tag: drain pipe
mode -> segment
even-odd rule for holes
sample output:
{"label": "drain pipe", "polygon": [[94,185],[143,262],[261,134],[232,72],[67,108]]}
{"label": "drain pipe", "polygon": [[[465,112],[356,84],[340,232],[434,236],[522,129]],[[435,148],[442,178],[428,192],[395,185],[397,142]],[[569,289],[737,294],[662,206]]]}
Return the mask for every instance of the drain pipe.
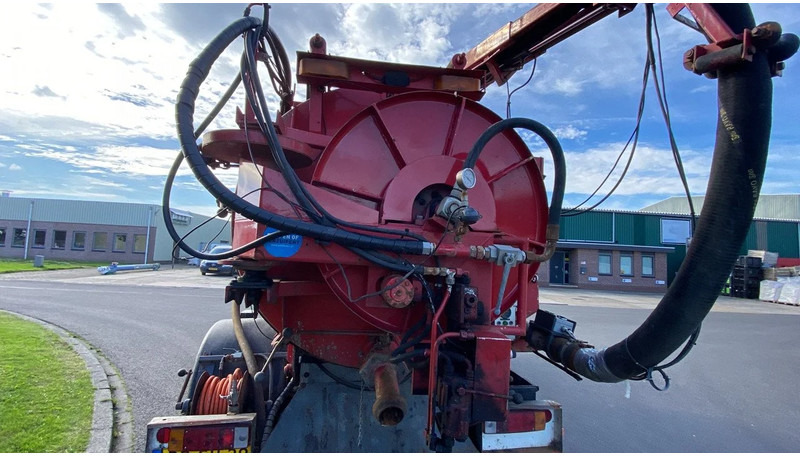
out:
{"label": "drain pipe", "polygon": [[144,253],[144,263],[147,264],[149,255],[149,246],[151,230],[151,225],[153,212],[153,208],[149,205],[148,210],[146,238],[146,243]]}
{"label": "drain pipe", "polygon": [[28,258],[28,254],[30,239],[30,234],[32,218],[32,214],[34,203],[33,199],[30,202],[25,239],[24,258],[22,259],[27,260]]}

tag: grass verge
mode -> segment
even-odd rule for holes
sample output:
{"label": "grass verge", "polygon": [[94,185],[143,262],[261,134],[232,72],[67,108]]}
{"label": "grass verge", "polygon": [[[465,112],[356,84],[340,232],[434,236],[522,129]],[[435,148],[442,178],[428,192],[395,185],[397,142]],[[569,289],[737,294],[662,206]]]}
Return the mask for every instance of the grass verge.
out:
{"label": "grass verge", "polygon": [[33,266],[33,259],[24,260],[17,258],[0,258],[0,273],[49,270],[68,269],[86,268],[102,266],[108,266],[109,262],[80,262],[74,261],[44,260],[44,266],[40,268]]}
{"label": "grass verge", "polygon": [[89,373],[83,360],[57,335],[34,323],[0,312],[0,453],[33,452],[84,452],[88,445],[92,420],[94,392]]}

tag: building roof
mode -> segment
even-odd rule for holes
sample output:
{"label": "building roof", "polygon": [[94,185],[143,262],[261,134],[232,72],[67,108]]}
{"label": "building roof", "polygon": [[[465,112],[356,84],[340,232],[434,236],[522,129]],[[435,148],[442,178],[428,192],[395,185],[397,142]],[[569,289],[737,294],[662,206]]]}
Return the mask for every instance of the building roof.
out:
{"label": "building roof", "polygon": [[[18,197],[0,197],[0,218],[10,220],[27,220],[31,211],[33,220],[48,222],[85,223],[103,225],[138,226],[146,226],[148,221],[160,216],[161,206],[156,204],[148,204],[121,202],[112,202]],[[171,209],[173,213],[189,217],[197,215],[186,211]]]}
{"label": "building roof", "polygon": [[[784,194],[782,195],[761,195],[755,210],[754,218],[759,219],[764,219],[794,221],[800,221],[800,194]],[[640,212],[670,213],[677,214],[688,215],[689,211],[688,202],[685,197],[672,197],[641,209]],[[703,196],[696,196],[691,198],[698,214],[701,212],[705,197]]]}
{"label": "building roof", "polygon": [[654,246],[634,245],[620,244],[608,242],[609,243],[599,242],[587,242],[565,241],[557,241],[557,248],[566,249],[585,249],[608,250],[622,250],[648,252],[659,252],[670,253],[674,251],[674,247],[664,246]]}

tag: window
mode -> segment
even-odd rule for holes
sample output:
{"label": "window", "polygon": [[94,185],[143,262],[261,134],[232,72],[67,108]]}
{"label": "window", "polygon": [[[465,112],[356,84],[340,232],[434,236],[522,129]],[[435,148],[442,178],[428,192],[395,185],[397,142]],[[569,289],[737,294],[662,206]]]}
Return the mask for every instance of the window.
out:
{"label": "window", "polygon": [[103,232],[94,232],[93,235],[93,241],[92,250],[97,251],[106,251],[108,244],[108,240],[107,233]]}
{"label": "window", "polygon": [[52,249],[56,249],[61,250],[65,248],[66,242],[66,231],[60,230],[54,230],[54,238],[53,242]]}
{"label": "window", "polygon": [[625,276],[634,276],[633,265],[633,253],[620,253],[620,275]]}
{"label": "window", "polygon": [[612,275],[611,265],[612,257],[611,253],[600,253],[598,256],[598,275]]}
{"label": "window", "polygon": [[174,224],[184,225],[188,225],[191,223],[192,217],[189,213],[184,212],[173,209],[170,209],[171,218]]}
{"label": "window", "polygon": [[5,245],[6,229],[7,228],[0,228],[0,246],[4,246]]}
{"label": "window", "polygon": [[72,249],[75,250],[84,250],[86,242],[86,232],[73,232]]}
{"label": "window", "polygon": [[688,239],[692,237],[691,227],[691,223],[689,220],[677,219],[671,219],[661,218],[661,244],[686,244]]}
{"label": "window", "polygon": [[12,241],[12,247],[25,247],[25,244],[27,233],[26,229],[15,228]]}
{"label": "window", "polygon": [[147,239],[145,234],[134,234],[134,240],[133,253],[145,253],[146,243]]}
{"label": "window", "polygon": [[654,277],[654,255],[646,255],[642,254],[642,277]]}
{"label": "window", "polygon": [[117,252],[125,252],[126,250],[127,234],[115,234],[114,236],[113,247],[112,251]]}
{"label": "window", "polygon": [[46,230],[34,230],[34,238],[32,248],[44,248],[46,239]]}

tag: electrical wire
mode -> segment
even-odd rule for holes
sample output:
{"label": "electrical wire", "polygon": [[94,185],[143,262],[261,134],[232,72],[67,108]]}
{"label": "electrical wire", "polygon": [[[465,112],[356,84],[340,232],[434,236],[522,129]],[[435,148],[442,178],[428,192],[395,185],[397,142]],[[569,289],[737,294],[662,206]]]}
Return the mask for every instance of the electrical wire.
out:
{"label": "electrical wire", "polygon": [[532,70],[528,78],[524,83],[513,90],[509,92],[509,84],[510,80],[506,82],[507,93],[506,114],[506,118],[511,118],[511,97],[519,90],[525,87],[532,79],[535,73],[538,59],[534,58]]}
{"label": "electrical wire", "polygon": [[[696,215],[688,183],[678,147],[674,137],[666,95],[660,39],[656,18],[652,4],[646,4],[647,26],[647,38],[649,59],[652,65],[654,81],[657,95],[668,133],[673,156],[687,199],[690,211],[692,234],[696,229]],[[663,370],[676,364],[685,358],[696,344],[702,325],[701,323],[690,336],[680,353],[671,362],[649,368],[639,380],[647,379],[656,390],[662,390],[652,381],[652,371],[660,372],[665,381],[664,391],[669,387],[669,378]],[[661,90],[659,86],[659,80],[655,65],[655,59],[653,58],[652,31],[655,31],[658,53],[658,64],[661,76]]]}
{"label": "electrical wire", "polygon": [[[233,211],[240,213],[255,221],[319,239],[341,243],[347,246],[355,245],[378,250],[419,254],[431,245],[423,237],[407,231],[391,230],[373,226],[364,226],[339,220],[320,210],[324,218],[312,217],[313,222],[289,219],[244,201],[227,189],[209,170],[196,144],[189,140],[195,102],[199,86],[220,54],[238,36],[244,35],[245,45],[241,75],[247,97],[259,127],[264,133],[276,164],[300,205],[310,212],[314,211],[319,205],[302,185],[293,169],[289,164],[277,138],[277,134],[268,114],[269,110],[258,77],[257,67],[259,44],[265,36],[274,35],[268,25],[257,19],[245,17],[230,25],[208,44],[191,65],[183,84],[176,107],[179,135],[184,153],[197,177],[206,188]],[[346,227],[398,236],[402,239],[397,239],[346,231],[342,227],[332,226],[332,222]],[[273,62],[277,70],[288,69],[288,57],[280,54]],[[270,40],[277,54],[281,53],[276,35],[274,40]],[[388,262],[393,269],[401,269],[401,264],[394,262]],[[415,243],[402,238],[416,238]],[[264,19],[269,20],[266,13]]]}
{"label": "electrical wire", "polygon": [[[635,127],[628,140],[618,156],[614,164],[598,187],[585,199],[582,202],[570,209],[561,212],[561,217],[567,217],[578,216],[596,208],[608,199],[614,193],[621,183],[628,171],[636,150],[645,106],[647,82],[649,78],[650,66],[647,60],[643,69],[642,86],[637,114],[637,119]],[[631,148],[628,159],[622,172],[617,181],[608,193],[597,202],[585,209],[580,208],[594,197],[608,180],[619,163],[621,158],[630,145]]]}
{"label": "electrical wire", "polygon": [[[692,232],[696,231],[696,215],[694,206],[684,168],[678,147],[673,132],[666,94],[661,47],[661,42],[653,6],[652,4],[647,4],[646,9],[647,17],[652,20],[652,24],[648,23],[647,29],[648,51],[653,71],[653,75],[657,96],[668,133],[671,148],[678,173],[686,195],[689,207],[691,219]],[[659,72],[661,77],[659,82],[658,72],[656,72],[655,61],[653,57],[652,34],[653,30],[655,32],[657,47]]]}
{"label": "electrical wire", "polygon": [[[172,255],[173,259],[177,258],[176,253],[178,247],[186,251],[193,256],[203,259],[216,260],[228,259],[264,244],[265,243],[284,235],[285,233],[278,231],[263,236],[243,246],[233,250],[219,254],[206,254],[206,248],[224,229],[229,224],[229,219],[212,239],[207,243],[205,248],[199,252],[192,249],[187,250],[185,240],[188,236],[226,211],[228,209],[222,208],[217,213],[217,215],[210,217],[206,220],[190,230],[173,244]],[[257,191],[266,189],[262,188],[252,190],[241,197],[245,197]],[[168,175],[168,182],[171,188],[172,184]],[[166,199],[170,196],[165,187],[167,194]],[[238,252],[233,254],[230,252]]]}

